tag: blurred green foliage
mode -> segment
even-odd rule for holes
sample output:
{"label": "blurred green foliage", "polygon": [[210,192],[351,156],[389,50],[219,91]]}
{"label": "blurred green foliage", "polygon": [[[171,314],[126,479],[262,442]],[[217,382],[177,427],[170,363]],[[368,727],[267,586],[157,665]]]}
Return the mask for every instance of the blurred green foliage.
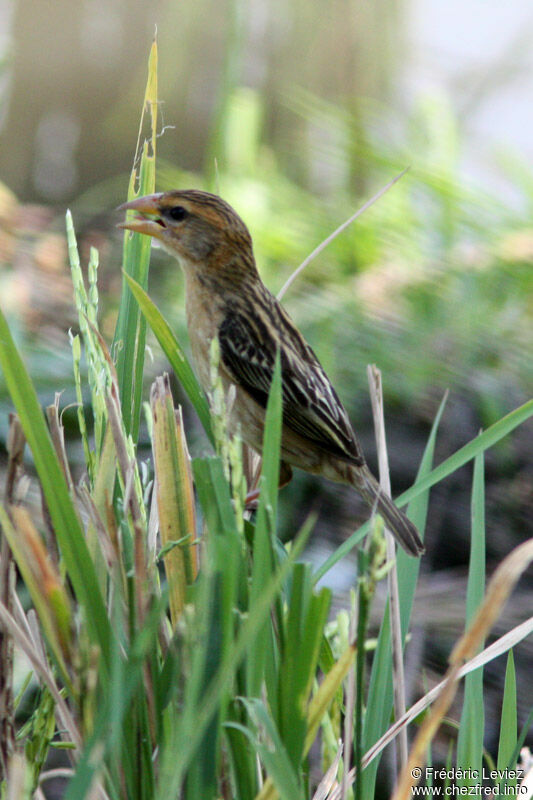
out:
{"label": "blurred green foliage", "polygon": [[[298,88],[286,96],[287,112],[306,123],[307,136],[287,169],[287,155],[265,145],[262,96],[247,87],[230,88],[217,120],[216,169],[206,166],[208,177],[186,172],[159,159],[157,189],[200,187],[218,192],[236,208],[251,230],[258,264],[266,284],[275,293],[306,256],[377,190],[408,165],[410,172],[307,267],[283,300],[329,372],[351,414],[357,415],[367,403],[365,364],[377,363],[383,372],[386,399],[428,419],[435,413],[423,410],[448,388],[467,402],[484,427],[527,398],[533,379],[533,366],[527,354],[531,331],[533,283],[533,231],[527,216],[533,202],[531,171],[522,166],[518,210],[467,185],[459,170],[461,134],[448,102],[433,97],[420,103],[405,122],[393,129],[387,111],[368,100],[340,108]],[[162,252],[153,253],[150,292],[176,327],[179,338],[186,341],[182,277],[174,262]],[[69,372],[68,342],[65,335],[65,356],[38,337],[24,347],[26,353],[34,351],[43,376],[35,381],[44,395],[61,384],[73,398]],[[110,207],[123,200],[119,182],[113,181],[82,196],[73,206],[74,218],[91,219],[99,206]],[[120,259],[117,236],[108,267],[115,272]],[[515,160],[507,160],[511,181],[520,172]],[[105,313],[114,315],[117,301],[108,298]],[[6,409],[5,387],[0,384],[0,404]]]}
{"label": "blurred green foliage", "polygon": [[[386,121],[376,108],[360,108],[351,115],[299,91],[289,101],[294,113],[305,114],[312,128],[329,132],[329,141],[312,143],[294,158],[308,161],[308,169],[325,162],[328,174],[336,174],[336,186],[304,188],[288,178],[280,158],[261,142],[261,98],[248,89],[235,91],[227,110],[224,158],[225,169],[210,188],[226,197],[246,221],[254,238],[256,257],[265,282],[275,293],[304,258],[363,202],[402,169],[411,164],[409,173],[311,263],[283,300],[335,380],[348,405],[355,394],[366,391],[365,364],[376,361],[383,371],[388,398],[409,406],[449,388],[468,396],[485,426],[527,396],[533,377],[527,344],[531,334],[533,231],[523,215],[463,184],[459,174],[459,130],[448,105],[434,101],[422,103],[406,126],[401,147],[384,134]],[[176,277],[175,266],[164,257],[161,297],[173,319],[182,320],[182,280]],[[169,164],[159,170],[159,188],[207,185],[199,176],[185,174]],[[349,180],[352,153],[362,118],[365,122],[365,143],[358,153],[365,178],[363,191]],[[533,192],[526,194],[524,181],[524,209],[532,202]]]}

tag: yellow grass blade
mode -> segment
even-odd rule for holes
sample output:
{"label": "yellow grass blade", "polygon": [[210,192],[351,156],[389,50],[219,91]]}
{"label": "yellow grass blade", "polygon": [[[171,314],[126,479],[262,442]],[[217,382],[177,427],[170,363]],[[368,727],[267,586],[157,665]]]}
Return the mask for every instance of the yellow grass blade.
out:
{"label": "yellow grass blade", "polygon": [[169,589],[171,619],[174,627],[177,623],[183,610],[187,585],[193,581],[197,570],[194,541],[196,533],[195,511],[192,479],[186,442],[180,413],[175,414],[168,376],[164,374],[153,383],[151,391],[151,407],[153,422],[153,449],[160,531],[164,563]]}

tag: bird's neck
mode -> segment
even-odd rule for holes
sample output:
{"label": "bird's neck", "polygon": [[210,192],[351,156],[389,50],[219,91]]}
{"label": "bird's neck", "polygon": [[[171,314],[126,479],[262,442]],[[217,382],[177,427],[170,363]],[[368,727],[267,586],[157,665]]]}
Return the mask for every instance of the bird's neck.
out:
{"label": "bird's neck", "polygon": [[186,277],[188,289],[194,292],[202,289],[213,298],[220,297],[229,293],[237,293],[248,290],[255,285],[262,283],[255,262],[253,253],[241,252],[237,254],[233,251],[226,252],[217,250],[211,256],[199,263],[194,262],[182,263]]}

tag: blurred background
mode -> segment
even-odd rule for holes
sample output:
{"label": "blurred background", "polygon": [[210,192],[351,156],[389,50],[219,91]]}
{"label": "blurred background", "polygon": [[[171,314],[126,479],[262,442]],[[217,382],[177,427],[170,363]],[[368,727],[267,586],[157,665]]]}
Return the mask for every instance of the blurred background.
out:
{"label": "blurred background", "polygon": [[[249,0],[154,2],[99,0],[5,0],[0,5],[0,298],[45,404],[60,390],[66,407],[74,401],[68,329],[76,324],[64,236],[64,212],[71,207],[85,263],[91,244],[100,251],[101,330],[112,338],[121,283],[121,238],[115,206],[124,201],[137,140],[149,48],[156,29],[159,48],[160,136],[158,140],[158,190],[196,187],[219,192],[234,205],[251,230],[262,277],[276,293],[295,268],[332,231],[402,169],[409,173],[315,260],[289,290],[283,302],[316,351],[348,409],[372,467],[376,466],[365,365],[375,363],[382,369],[393,489],[395,495],[413,483],[434,416],[446,390],[450,391],[438,437],[437,463],[530,397],[533,384],[533,102],[533,9],[527,0],[403,0]],[[430,676],[443,664],[464,621],[465,578],[469,552],[471,469],[468,465],[432,490],[420,600],[414,609],[419,654]],[[533,434],[531,425],[522,427],[486,456],[488,570],[532,531]],[[292,537],[312,507],[320,514],[308,556],[319,564],[368,514],[352,491],[300,474],[282,494],[282,533]],[[163,252],[153,251],[150,292],[186,343],[182,275]],[[531,587],[524,580],[496,634],[523,618],[531,602]],[[348,558],[331,577],[341,604],[355,574]],[[10,403],[0,374],[0,443],[4,446]],[[207,450],[191,410],[187,407],[192,454]],[[78,452],[75,410],[65,411],[73,464]],[[158,347],[152,344],[146,383],[166,367]],[[492,715],[498,717],[500,675],[495,675]],[[528,668],[532,643],[521,645],[522,668]],[[531,688],[522,695],[525,713],[533,701]]]}

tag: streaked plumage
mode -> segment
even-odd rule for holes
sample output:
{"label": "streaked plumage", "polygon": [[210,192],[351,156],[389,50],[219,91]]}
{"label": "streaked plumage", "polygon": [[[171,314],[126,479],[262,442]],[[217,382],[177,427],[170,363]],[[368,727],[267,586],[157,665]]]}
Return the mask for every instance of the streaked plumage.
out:
{"label": "streaked plumage", "polygon": [[283,421],[281,454],[286,475],[292,466],[355,486],[371,507],[376,507],[402,546],[414,556],[424,551],[415,527],[380,490],[377,482],[370,472],[346,412],[319,361],[279,303],[262,283],[255,264],[251,237],[243,221],[227,203],[215,195],[194,190],[151,195],[120,206],[148,216],[127,221],[122,227],[155,237],[179,260],[185,271],[187,319],[192,350],[200,382],[209,390],[210,342],[217,335],[220,346],[220,372],[225,388],[236,387],[232,413],[234,424],[239,423],[244,440],[257,451],[261,451],[265,410],[277,352],[281,358]]}
{"label": "streaked plumage", "polygon": [[222,361],[235,384],[241,386],[262,408],[266,407],[277,352],[279,348],[282,373],[282,398],[285,426],[323,451],[360,467],[364,461],[345,410],[314,353],[305,342],[287,315],[269,292],[260,291],[261,301],[255,296],[254,317],[250,318],[246,308],[241,309],[236,305],[230,305],[218,331]]}

